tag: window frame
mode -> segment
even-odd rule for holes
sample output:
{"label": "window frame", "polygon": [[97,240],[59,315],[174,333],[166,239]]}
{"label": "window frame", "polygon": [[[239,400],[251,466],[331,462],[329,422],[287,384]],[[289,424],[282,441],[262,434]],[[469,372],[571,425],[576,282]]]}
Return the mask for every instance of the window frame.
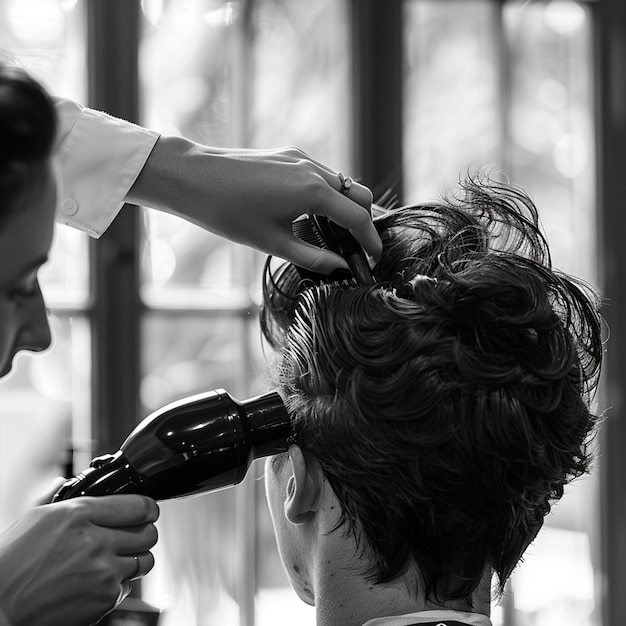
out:
{"label": "window frame", "polygon": [[623,373],[626,369],[626,291],[623,287],[623,277],[626,272],[626,214],[623,209],[623,165],[626,161],[626,126],[623,121],[626,108],[626,93],[623,70],[626,57],[624,45],[626,38],[626,4],[618,0],[591,0],[594,15],[596,104],[598,252],[600,290],[609,305],[602,308],[610,341],[605,357],[600,396],[606,397],[611,406],[602,425],[598,447],[601,451],[600,466],[601,503],[600,518],[600,561],[603,625],[626,623],[626,597],[622,589],[626,574],[626,499],[624,495],[624,481],[626,477],[626,456],[623,452],[623,443],[626,439],[626,424],[623,418],[624,410],[623,394],[619,391],[623,384]]}
{"label": "window frame", "polygon": [[[601,437],[601,510],[600,521],[603,624],[626,623],[626,596],[618,587],[626,578],[626,499],[623,495],[626,461],[621,442],[626,441],[626,422],[618,418],[624,410],[619,392],[626,365],[626,335],[625,326],[626,294],[619,278],[626,273],[626,214],[621,208],[621,167],[626,161],[626,126],[622,121],[626,104],[626,90],[622,74],[626,36],[626,4],[621,0],[580,0],[593,11],[595,47],[596,112],[599,278],[602,294],[611,304],[602,311],[611,332],[611,344],[606,356],[601,395],[611,398],[611,419],[604,421]],[[137,422],[139,412],[140,350],[140,320],[145,309],[139,294],[139,212],[136,207],[126,207],[101,239],[90,244],[93,308],[90,312],[93,332],[93,436],[97,453],[113,450]],[[377,197],[391,187],[402,198],[402,46],[401,33],[403,0],[348,0],[352,29],[353,121],[353,174],[372,186]],[[139,121],[140,99],[137,61],[140,32],[140,0],[87,0],[88,105],[132,121]],[[254,558],[254,488],[243,486],[239,503],[249,514],[242,528],[246,544],[243,559]],[[241,588],[241,626],[254,625],[254,568],[248,567],[249,576]],[[247,135],[245,105],[239,110],[242,143]],[[242,29],[242,62],[249,72],[250,63],[245,56],[245,33]],[[248,76],[242,76],[240,87],[243,98],[246,93]],[[242,1],[244,15],[250,15],[251,0]],[[492,0],[501,10],[504,0]],[[249,28],[249,20],[243,19],[243,29]]]}

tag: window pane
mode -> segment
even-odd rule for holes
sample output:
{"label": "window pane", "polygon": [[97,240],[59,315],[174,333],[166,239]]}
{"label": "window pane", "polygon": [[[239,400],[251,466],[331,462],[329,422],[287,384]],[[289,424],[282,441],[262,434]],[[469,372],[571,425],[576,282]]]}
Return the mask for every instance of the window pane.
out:
{"label": "window pane", "polygon": [[[259,375],[257,358],[251,351],[252,347],[248,346],[247,327],[247,315],[238,319],[236,314],[213,316],[203,312],[193,314],[176,313],[170,314],[146,313],[142,329],[142,364],[141,399],[146,412],[155,410],[167,403],[195,393],[217,388],[224,388],[236,396],[254,386],[254,380]],[[240,386],[243,378],[248,386],[244,389]]]}
{"label": "window pane", "polygon": [[312,157],[340,170],[350,171],[351,119],[350,115],[351,71],[350,37],[346,2],[336,0],[257,0],[253,3],[254,53],[254,79],[252,132],[254,145],[261,147],[293,145],[306,150]]}
{"label": "window pane", "polygon": [[519,3],[510,2],[505,5],[504,16],[505,33],[510,52],[510,116],[507,128],[507,149],[510,163],[508,172],[516,183],[527,187],[532,193],[541,211],[542,220],[550,242],[555,264],[592,282],[596,282],[595,248],[595,196],[593,90],[592,59],[592,27],[590,11],[583,3],[560,1],[546,4],[535,2],[520,8]]}
{"label": "window pane", "polygon": [[413,0],[405,3],[405,21],[404,44],[405,50],[404,119],[404,173],[406,202],[415,202],[438,196],[469,169],[498,163],[502,146],[502,129],[498,65],[499,45],[497,37],[499,18],[497,3],[487,0],[470,0],[462,2],[446,0]]}
{"label": "window pane", "polygon": [[150,127],[168,134],[184,136],[201,143],[216,146],[230,145],[233,141],[237,122],[233,117],[234,77],[238,69],[233,62],[240,17],[240,3],[199,0],[145,0],[141,3],[143,12],[143,29],[140,52],[140,67],[144,106],[143,121]]}
{"label": "window pane", "polygon": [[152,551],[156,560],[155,568],[142,580],[142,595],[149,603],[163,609],[158,626],[179,626],[183,624],[225,624],[236,626],[239,622],[239,607],[236,600],[238,579],[236,554],[240,547],[240,541],[237,534],[236,507],[236,493],[234,489],[227,489],[210,494],[160,503],[161,512],[157,525],[159,532],[159,542]]}
{"label": "window pane", "polygon": [[0,0],[0,59],[11,62],[16,62],[27,70],[48,88],[52,93],[84,101],[86,92],[86,47],[83,4],[73,0]]}
{"label": "window pane", "polygon": [[164,298],[171,301],[174,293],[187,294],[191,297],[209,299],[213,302],[232,298],[234,289],[247,291],[249,280],[248,269],[251,252],[236,248],[233,244],[177,217],[152,211],[144,211],[145,236],[142,243],[141,263],[142,281],[146,298]]}

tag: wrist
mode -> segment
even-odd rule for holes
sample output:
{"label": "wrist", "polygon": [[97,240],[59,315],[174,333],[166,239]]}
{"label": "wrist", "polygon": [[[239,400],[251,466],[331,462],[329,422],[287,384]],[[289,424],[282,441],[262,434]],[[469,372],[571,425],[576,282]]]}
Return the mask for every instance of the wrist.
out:
{"label": "wrist", "polygon": [[127,197],[127,201],[178,216],[207,230],[221,234],[218,226],[221,214],[231,201],[229,195],[233,187],[229,185],[232,164],[229,150],[205,146],[177,136],[161,136]]}
{"label": "wrist", "polygon": [[171,212],[178,203],[176,201],[182,187],[181,183],[184,177],[189,174],[186,170],[189,166],[189,156],[198,146],[186,138],[174,136],[161,136],[156,142],[152,151],[145,164],[126,197],[127,202],[134,204]]}

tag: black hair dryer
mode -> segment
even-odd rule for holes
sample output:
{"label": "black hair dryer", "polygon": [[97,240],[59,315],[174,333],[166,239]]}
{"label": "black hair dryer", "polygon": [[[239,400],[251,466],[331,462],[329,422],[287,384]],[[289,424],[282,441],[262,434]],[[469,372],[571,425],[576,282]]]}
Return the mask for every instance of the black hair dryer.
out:
{"label": "black hair dryer", "polygon": [[242,481],[251,463],[255,459],[285,451],[291,431],[289,416],[279,395],[273,392],[240,402],[221,388],[181,400],[168,405],[145,418],[130,434],[116,453],[95,458],[88,469],[65,482],[52,498],[54,502],[85,495],[92,496],[133,493],[146,495],[159,500],[195,495],[237,484]]}

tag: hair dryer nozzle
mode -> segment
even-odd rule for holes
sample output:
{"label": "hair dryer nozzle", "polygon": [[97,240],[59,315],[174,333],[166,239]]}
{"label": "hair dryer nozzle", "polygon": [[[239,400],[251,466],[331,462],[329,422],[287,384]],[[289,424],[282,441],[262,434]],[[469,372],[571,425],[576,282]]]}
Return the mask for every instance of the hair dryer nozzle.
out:
{"label": "hair dryer nozzle", "polygon": [[241,405],[246,414],[246,418],[243,422],[244,428],[248,429],[248,435],[252,448],[254,458],[260,458],[286,451],[288,439],[291,435],[291,421],[280,396],[276,393],[270,393],[241,402]]}

